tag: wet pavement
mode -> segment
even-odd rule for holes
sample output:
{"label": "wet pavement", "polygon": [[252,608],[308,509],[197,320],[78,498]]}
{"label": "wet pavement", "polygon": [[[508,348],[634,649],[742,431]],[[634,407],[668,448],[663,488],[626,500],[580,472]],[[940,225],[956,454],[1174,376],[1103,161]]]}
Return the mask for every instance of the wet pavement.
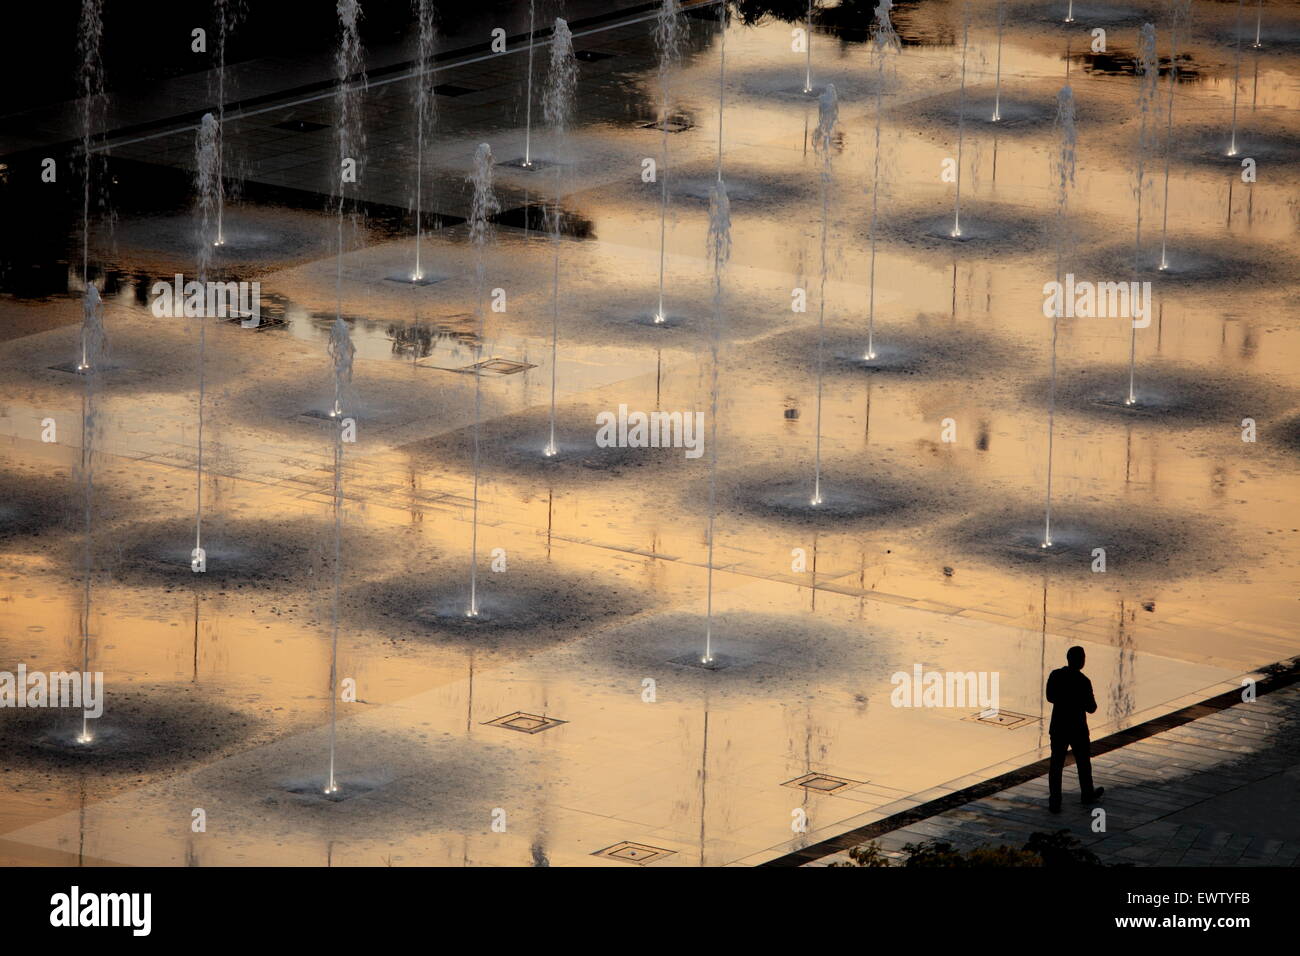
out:
{"label": "wet pavement", "polygon": [[[1137,80],[1122,68],[1142,18],[1093,10],[1120,65],[1079,62],[1093,22],[1009,17],[1000,52],[1008,128],[963,125],[963,243],[942,235],[955,199],[942,162],[956,153],[963,5],[921,2],[898,12],[903,51],[888,61],[881,116],[873,360],[866,353],[878,72],[868,44],[822,27],[813,34],[812,79],[837,86],[841,132],[830,158],[827,276],[822,283],[822,161],[811,142],[818,116],[787,24],[767,14],[727,29],[722,168],[732,199],[732,250],[716,327],[706,237],[719,138],[719,36],[709,5],[684,13],[685,53],[671,88],[684,130],[668,134],[664,324],[646,323],[658,300],[660,184],[641,181],[642,159],[662,158],[652,8],[597,20],[571,3],[579,70],[575,118],[563,143],[532,131],[543,169],[496,168],[502,214],[479,287],[467,231],[473,149],[486,140],[503,163],[523,153],[524,47],[490,58],[449,37],[427,170],[422,260],[438,282],[393,282],[414,265],[410,49],[374,52],[358,225],[339,259],[328,196],[335,162],[333,102],[300,89],[329,75],[329,64],[262,63],[257,108],[230,113],[224,147],[243,190],[229,202],[230,240],[213,258],[222,278],[260,280],[268,329],[204,319],[203,503],[210,572],[189,571],[196,497],[198,322],[151,314],[151,283],[196,271],[191,187],[197,94],[158,93],[117,118],[108,141],[118,219],[96,222],[88,272],[103,292],[112,367],[88,382],[55,366],[76,360],[82,321],[79,198],[33,240],[7,216],[0,325],[0,669],[65,670],[89,662],[105,679],[104,753],[86,762],[59,743],[80,717],[0,710],[0,737],[24,755],[0,772],[0,860],[153,864],[746,865],[764,862],[1045,756],[1044,677],[1082,643],[1099,703],[1093,737],[1162,717],[1300,652],[1295,583],[1300,540],[1295,298],[1300,66],[1294,11],[1267,8],[1277,42],[1243,50],[1238,93],[1242,136],[1268,131],[1255,182],[1182,149],[1171,158],[1168,223],[1173,269],[1156,277],[1149,328],[1118,318],[1061,318],[1052,464],[1054,548],[1037,547],[1045,499],[1052,322],[1043,317],[1043,286],[1066,270],[1103,282],[1132,278]],[[1201,146],[1228,131],[1235,69],[1231,9],[1197,3],[1172,125]],[[339,800],[315,799],[327,769],[334,598],[334,388],[326,343],[341,315],[357,348],[347,407],[359,439],[343,447],[338,675],[354,682],[356,700],[338,704]],[[620,409],[706,414],[717,440],[695,459],[682,448],[598,448],[596,415]],[[946,707],[892,707],[893,675],[914,670],[1000,675],[997,720],[974,701]],[[1068,68],[1079,114],[1067,242],[1057,230],[1055,102]],[[968,105],[995,89],[996,5],[973,2],[967,52]],[[465,621],[473,531],[475,382],[481,409],[476,575],[486,614]],[[1145,253],[1160,247],[1162,161],[1149,159],[1143,213]],[[569,219],[558,248],[530,207],[560,191]],[[1225,805],[1205,828],[1251,835],[1251,807]],[[76,138],[57,118],[40,143],[0,139],[7,154]],[[563,455],[545,457],[553,374]],[[718,476],[711,576],[708,543],[709,464],[716,449]],[[826,509],[803,506],[813,493],[819,417]],[[720,404],[712,421],[710,341],[717,329]],[[1139,403],[1124,405],[1131,343]]]}

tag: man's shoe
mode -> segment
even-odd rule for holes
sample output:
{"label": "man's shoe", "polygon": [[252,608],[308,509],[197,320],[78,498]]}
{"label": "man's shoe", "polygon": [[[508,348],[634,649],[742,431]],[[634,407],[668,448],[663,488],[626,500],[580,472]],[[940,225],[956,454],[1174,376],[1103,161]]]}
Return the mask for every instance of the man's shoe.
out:
{"label": "man's shoe", "polygon": [[1091,796],[1083,799],[1081,803],[1088,804],[1100,803],[1105,787],[1098,787],[1093,790]]}
{"label": "man's shoe", "polygon": [[1048,811],[1054,814],[1059,814],[1062,810],[1062,806],[1058,803],[1049,803]]}

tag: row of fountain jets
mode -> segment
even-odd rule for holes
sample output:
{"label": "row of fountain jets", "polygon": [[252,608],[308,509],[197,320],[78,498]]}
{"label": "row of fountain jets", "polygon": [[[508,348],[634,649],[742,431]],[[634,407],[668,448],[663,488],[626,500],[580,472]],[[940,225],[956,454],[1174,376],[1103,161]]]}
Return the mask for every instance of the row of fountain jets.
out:
{"label": "row of fountain jets", "polygon": [[[85,533],[82,632],[83,666],[90,669],[91,519],[94,479],[95,386],[106,355],[102,300],[88,275],[93,133],[104,106],[101,0],[84,0],[80,36],[84,181],[82,245],[84,300],[80,363],[85,389],[82,453]],[[336,0],[341,39],[336,53],[339,175],[334,195],[336,218],[336,315],[327,344],[333,367],[334,399],[330,417],[342,422],[355,351],[342,312],[342,265],[356,211],[349,206],[344,161],[364,155],[361,100],[366,85],[358,0]],[[714,666],[712,601],[716,504],[720,326],[724,305],[724,271],[731,252],[730,206],[723,171],[727,6],[720,0],[717,177],[712,187],[706,249],[712,270],[710,421],[706,610],[701,665]],[[227,0],[217,0],[217,111],[201,118],[196,143],[200,282],[207,278],[215,249],[225,244],[223,164],[225,42],[237,19]],[[819,119],[812,141],[821,161],[821,283],[812,508],[823,504],[821,427],[825,348],[825,295],[833,148],[839,125],[835,86],[814,87],[811,49],[813,2],[809,0],[803,92],[818,97]],[[876,361],[875,285],[881,163],[882,95],[889,61],[902,47],[890,19],[892,0],[878,0],[871,45],[875,71],[867,325],[863,362]],[[666,323],[664,285],[672,70],[682,55],[679,0],[662,0],[653,31],[659,56],[660,204],[658,295],[653,322]],[[414,104],[416,145],[414,267],[409,278],[416,284],[426,278],[422,252],[423,151],[433,120],[434,7],[431,0],[413,0],[418,22]],[[473,192],[467,233],[475,254],[475,318],[482,351],[486,251],[500,207],[493,188],[493,155],[488,143],[478,145],[469,179]],[[541,105],[558,155],[568,136],[577,77],[571,32],[564,18],[555,19],[549,42],[549,67]],[[1142,200],[1157,139],[1152,115],[1159,73],[1154,25],[1140,28],[1139,53],[1136,253],[1141,252]],[[333,517],[334,521],[333,602],[331,641],[329,767],[323,792],[337,795],[336,742],[343,454],[342,428],[334,429]],[[549,459],[561,454],[556,431],[556,390],[560,295],[562,163],[555,162],[555,193],[545,212],[553,249],[550,409],[547,440],[539,452]],[[1066,218],[1075,162],[1074,102],[1068,81],[1058,94],[1057,125],[1059,144],[1053,163],[1058,217]],[[481,382],[475,375],[472,522],[468,597],[463,614],[472,620],[482,615],[477,572],[481,410]],[[203,553],[202,496],[205,332],[199,319],[198,436],[194,565],[198,571]],[[961,160],[964,139],[966,64],[970,22],[968,1],[964,10],[957,143],[957,176],[951,238],[961,240]],[[1053,318],[1043,548],[1052,548],[1052,443],[1055,411],[1057,319]],[[1169,93],[1166,113],[1167,133],[1172,130],[1179,30],[1187,25],[1191,0],[1171,0]],[[535,0],[530,0],[524,168],[534,169],[532,123]],[[1004,1],[997,8],[997,57],[993,122],[1001,122],[1001,65]],[[1167,268],[1169,149],[1166,142],[1160,269]],[[1134,404],[1136,335],[1133,331],[1127,404]],[[89,745],[95,738],[85,719],[77,741]],[[1230,155],[1236,155],[1236,83]],[[1057,248],[1058,280],[1064,270],[1064,248]],[[1074,21],[1071,1],[1064,22]],[[1261,45],[1258,21],[1254,46]]]}

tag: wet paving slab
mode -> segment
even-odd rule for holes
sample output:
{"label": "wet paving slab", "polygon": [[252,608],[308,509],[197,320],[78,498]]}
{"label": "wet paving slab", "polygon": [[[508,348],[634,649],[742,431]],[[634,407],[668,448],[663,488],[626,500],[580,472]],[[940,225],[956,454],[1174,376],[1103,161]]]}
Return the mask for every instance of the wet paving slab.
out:
{"label": "wet paving slab", "polygon": [[[96,236],[92,280],[103,285],[112,368],[89,378],[50,368],[77,359],[85,278],[67,244],[0,299],[13,334],[0,344],[0,455],[10,520],[0,511],[0,645],[5,659],[60,671],[88,660],[106,676],[105,741],[124,745],[88,765],[44,723],[0,712],[0,733],[26,756],[0,780],[3,856],[36,861],[62,851],[122,863],[717,865],[761,862],[1044,756],[1042,679],[1071,644],[1084,644],[1099,703],[1093,736],[1162,715],[1297,652],[1293,602],[1297,515],[1294,177],[1287,171],[1300,61],[1274,44],[1241,74],[1243,128],[1268,133],[1256,183],[1182,150],[1170,167],[1169,269],[1159,270],[1161,161],[1148,168],[1140,278],[1154,284],[1150,325],[1076,315],[1054,323],[1058,376],[1052,430],[1053,546],[1042,548],[1054,322],[1043,316],[1044,286],[1068,268],[1084,279],[1127,281],[1133,268],[1135,76],[1069,64],[1080,109],[1070,242],[1058,246],[1056,90],[1091,18],[1110,17],[1113,44],[1127,50],[1146,8],[1080,4],[1078,38],[1046,17],[1010,22],[1001,43],[1008,126],[981,121],[997,54],[991,4],[977,4],[968,50],[971,122],[961,124],[967,242],[943,238],[955,199],[940,171],[956,149],[962,25],[952,6],[922,6],[899,17],[905,43],[882,86],[869,44],[814,34],[815,86],[841,92],[841,133],[825,169],[811,138],[819,116],[785,22],[767,15],[729,27],[723,174],[733,194],[732,249],[717,302],[706,251],[718,139],[716,22],[695,16],[675,87],[681,130],[652,130],[658,79],[648,21],[624,24],[578,44],[611,56],[580,58],[577,120],[563,144],[538,135],[541,170],[498,167],[503,213],[479,265],[467,225],[472,149],[485,140],[504,163],[523,152],[517,110],[523,60],[449,68],[445,80],[474,92],[451,98],[429,157],[432,205],[420,251],[430,282],[393,281],[415,270],[406,85],[377,85],[369,104],[377,163],[357,191],[369,210],[339,256],[326,200],[333,139],[274,124],[334,120],[291,105],[233,126],[228,146],[251,183],[310,196],[293,207],[250,190],[234,202],[224,275],[261,281],[268,327],[204,320],[204,444],[197,433],[199,323],[150,312],[151,284],[195,269],[188,204],[145,202]],[[1231,111],[1233,48],[1207,25],[1193,36],[1174,127],[1188,144],[1212,141]],[[704,450],[599,445],[600,414],[705,413]],[[896,706],[894,690],[919,670],[999,675],[998,705]],[[192,130],[115,149],[123,163],[191,175]],[[338,703],[338,791],[326,794],[332,642],[353,696]],[[340,417],[326,346],[341,318],[357,351]],[[189,570],[197,495],[202,495],[211,574]],[[644,158],[666,159],[668,212],[660,223],[661,183],[641,180]],[[559,241],[546,234],[545,205],[558,195],[569,218]],[[342,443],[337,417],[354,420],[358,441]],[[209,814],[205,834],[189,829],[195,807]],[[1137,402],[1113,401],[1132,374]]]}

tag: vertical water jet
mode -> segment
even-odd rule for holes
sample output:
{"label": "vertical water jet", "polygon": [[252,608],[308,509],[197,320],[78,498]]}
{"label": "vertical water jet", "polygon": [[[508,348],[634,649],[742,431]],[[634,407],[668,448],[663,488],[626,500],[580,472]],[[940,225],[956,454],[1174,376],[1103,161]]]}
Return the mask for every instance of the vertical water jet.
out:
{"label": "vertical water jet", "polygon": [[1245,0],[1238,0],[1238,8],[1236,20],[1236,37],[1234,71],[1231,135],[1230,144],[1227,155],[1233,157],[1238,156],[1237,139],[1237,112],[1241,57],[1241,17]]}
{"label": "vertical water jet", "polygon": [[529,0],[529,24],[528,57],[526,96],[526,126],[525,153],[522,165],[526,168],[532,168],[531,151],[531,113],[533,74],[535,18],[535,0]]}
{"label": "vertical water jet", "polygon": [[556,404],[558,369],[558,343],[562,208],[563,188],[563,166],[559,155],[567,134],[570,121],[577,74],[571,32],[564,18],[556,18],[550,48],[550,68],[543,103],[544,118],[551,127],[556,150],[555,195],[548,211],[554,253],[553,268],[553,294],[549,437],[543,453],[551,458],[558,453],[556,438]]}
{"label": "vertical water jet", "polygon": [[[478,361],[482,361],[484,337],[485,246],[493,237],[491,217],[501,210],[493,188],[493,159],[489,144],[481,143],[476,150],[473,173],[470,178],[473,192],[469,222],[469,238],[475,252],[475,314]],[[481,370],[475,370],[473,457],[472,528],[470,567],[470,595],[466,615],[477,618],[479,612],[477,585],[477,555],[480,465],[481,397]]]}
{"label": "vertical water jet", "polygon": [[[107,342],[103,321],[103,305],[99,290],[89,279],[89,237],[91,226],[90,201],[94,168],[91,145],[97,119],[104,107],[104,78],[101,48],[103,31],[102,0],[82,0],[78,37],[79,71],[81,99],[81,153],[83,164],[82,255],[83,312],[80,339],[80,359],[76,369],[83,377],[81,452],[79,474],[82,496],[83,545],[82,554],[83,590],[79,634],[82,652],[82,673],[88,673],[90,666],[90,629],[92,597],[95,434],[97,427],[96,396],[98,376],[106,361]],[[79,744],[88,745],[94,741],[87,714],[83,711],[81,729],[76,739]]]}
{"label": "vertical water jet", "polygon": [[[1057,250],[1056,280],[1060,284],[1064,278],[1066,253],[1071,241],[1069,233],[1069,194],[1074,184],[1076,135],[1075,126],[1075,109],[1072,88],[1066,84],[1059,92],[1056,124],[1059,136],[1058,152],[1053,161],[1053,171],[1057,189]],[[1044,535],[1040,546],[1046,550],[1053,545],[1051,534],[1054,425],[1057,385],[1057,352],[1059,325],[1062,308],[1053,309],[1052,320],[1051,361],[1048,423]]]}
{"label": "vertical water jet", "polygon": [[962,234],[960,223],[960,214],[965,114],[965,96],[967,65],[967,56],[970,20],[970,11],[969,0],[965,0],[963,7],[963,30],[961,72],[958,107],[958,139],[957,144],[954,225],[950,235],[954,238],[960,238]]}
{"label": "vertical water jet", "polygon": [[411,280],[416,283],[423,282],[424,274],[421,258],[422,237],[423,155],[426,129],[431,130],[436,119],[436,98],[431,87],[434,76],[432,65],[436,36],[434,17],[435,12],[431,0],[413,0],[417,19],[417,70],[413,101],[416,131],[416,161],[414,199],[415,221],[415,260]]}
{"label": "vertical water jet", "polygon": [[[221,178],[219,143],[220,131],[218,122],[210,112],[202,117],[196,140],[196,189],[198,200],[199,225],[197,243],[197,262],[199,283],[208,282],[214,247],[219,245],[214,236],[214,228],[219,229]],[[191,553],[191,569],[196,572],[206,571],[206,555],[202,545],[203,496],[202,491],[204,456],[203,436],[205,419],[206,322],[205,309],[198,315],[197,384],[197,415],[195,501],[196,506],[194,547]]]}
{"label": "vertical water jet", "polygon": [[892,8],[892,0],[879,0],[875,13],[875,30],[873,38],[873,49],[877,70],[875,97],[873,168],[872,187],[872,209],[869,231],[870,237],[868,341],[864,359],[870,361],[876,358],[874,347],[875,289],[877,243],[877,227],[879,219],[879,199],[881,176],[881,149],[882,101],[885,78],[885,64],[887,54],[901,51],[901,43],[892,25],[889,14]]}
{"label": "vertical water jet", "polygon": [[215,142],[216,160],[215,236],[212,240],[213,246],[220,247],[225,244],[224,223],[224,129],[226,88],[226,48],[229,34],[238,22],[243,12],[243,0],[226,0],[215,0],[217,29],[216,118],[216,138]]}
{"label": "vertical water jet", "polygon": [[719,96],[718,119],[717,174],[717,181],[722,182],[723,137],[724,132],[725,98],[726,53],[727,14],[727,7],[724,2],[719,9],[719,19],[720,23],[719,32]]}
{"label": "vertical water jet", "polygon": [[656,325],[666,322],[665,301],[666,219],[668,204],[668,127],[670,112],[671,72],[680,55],[680,11],[676,0],[662,0],[656,23],[655,38],[659,56],[659,81],[661,97],[659,112],[659,123],[661,134],[661,158],[657,174],[660,180],[660,238],[658,304],[653,318]]}
{"label": "vertical water jet", "polygon": [[997,37],[996,52],[995,93],[995,105],[991,118],[991,122],[1000,122],[1001,118],[1000,111],[1000,86],[1003,36],[1005,17],[1004,0],[998,0],[996,10]]}
{"label": "vertical water jet", "polygon": [[[342,578],[341,551],[343,496],[343,419],[334,421],[334,457],[332,502],[334,551],[332,565],[332,619],[329,687],[330,693],[329,765],[328,777],[324,792],[331,796],[339,791],[336,775],[336,744],[338,685],[338,643]],[[351,340],[347,323],[339,316],[331,327],[328,350],[332,362],[335,391],[335,408],[341,407],[344,390],[351,381],[355,349]]]}
{"label": "vertical water jet", "polygon": [[[329,770],[324,793],[331,796],[339,791],[336,775],[336,738],[338,687],[338,647],[341,586],[341,548],[343,493],[343,467],[344,389],[351,382],[355,347],[351,341],[347,324],[342,317],[342,265],[345,248],[344,235],[347,184],[349,168],[356,169],[358,179],[365,142],[361,113],[361,94],[365,87],[364,60],[359,34],[359,23],[362,13],[358,0],[336,0],[340,26],[340,41],[336,56],[338,121],[336,129],[339,169],[337,205],[336,314],[328,345],[333,368],[334,400],[330,416],[334,432],[333,514],[334,524],[333,597],[330,665],[330,691]],[[355,229],[355,213],[351,222]]]}
{"label": "vertical water jet", "polygon": [[1159,271],[1168,270],[1167,245],[1168,205],[1170,173],[1172,154],[1172,132],[1175,96],[1177,85],[1178,70],[1177,51],[1179,23],[1190,13],[1191,0],[1171,0],[1170,39],[1171,44],[1169,97],[1167,107],[1163,199],[1162,243]]}
{"label": "vertical water jet", "polygon": [[[1156,42],[1156,30],[1152,23],[1143,24],[1140,32],[1138,66],[1141,71],[1137,106],[1140,118],[1136,163],[1135,204],[1135,251],[1134,270],[1136,276],[1141,270],[1142,201],[1146,176],[1146,157],[1153,144],[1153,133],[1150,122],[1150,113],[1156,97],[1159,69]],[[1129,386],[1125,404],[1130,406],[1136,403],[1135,383],[1136,325],[1130,322],[1130,351]]]}
{"label": "vertical water jet", "polygon": [[814,91],[811,82],[811,46],[813,29],[812,24],[813,0],[808,0],[807,9],[805,44],[806,63],[805,74],[805,83],[803,89],[804,94],[810,94]]}
{"label": "vertical water jet", "polygon": [[710,327],[710,452],[707,539],[706,601],[706,631],[701,664],[712,665],[713,580],[717,497],[718,429],[717,425],[720,403],[720,383],[719,370],[724,298],[723,272],[732,250],[730,203],[722,173],[722,131],[723,91],[725,87],[725,41],[727,25],[727,8],[724,3],[719,9],[720,53],[719,107],[719,129],[717,179],[710,191],[709,225],[706,240],[706,251],[712,263],[713,279],[712,312]]}
{"label": "vertical water jet", "polygon": [[828,245],[830,210],[830,194],[832,182],[832,154],[835,144],[838,121],[838,107],[836,90],[834,84],[827,84],[819,99],[819,122],[814,134],[814,149],[823,158],[820,178],[822,206],[821,213],[819,309],[815,436],[815,454],[814,489],[810,504],[816,508],[823,503],[821,488],[822,475],[821,466],[822,418],[825,353],[825,295],[828,272]]}
{"label": "vertical water jet", "polygon": [[706,625],[705,643],[701,664],[712,664],[713,581],[717,492],[717,470],[718,452],[717,439],[720,390],[719,379],[720,346],[724,296],[723,273],[731,252],[731,223],[729,199],[724,180],[720,178],[710,189],[710,217],[707,241],[707,252],[713,264],[713,304],[710,332],[710,449],[709,491],[707,541]]}

